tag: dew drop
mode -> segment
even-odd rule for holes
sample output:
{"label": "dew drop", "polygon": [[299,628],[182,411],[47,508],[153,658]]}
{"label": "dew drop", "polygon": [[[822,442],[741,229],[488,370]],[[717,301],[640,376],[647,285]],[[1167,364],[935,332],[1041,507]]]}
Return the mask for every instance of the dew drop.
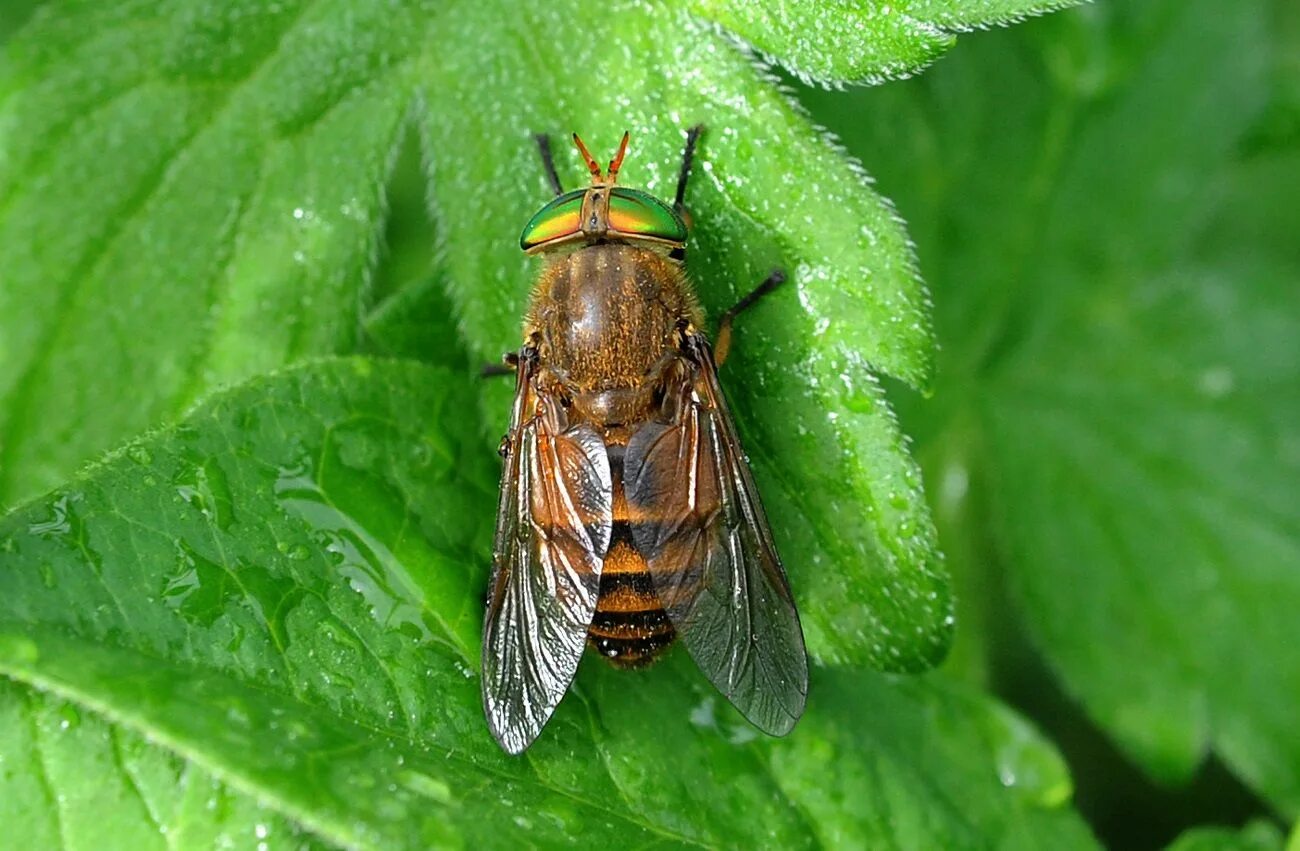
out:
{"label": "dew drop", "polygon": [[59,719],[59,728],[64,731],[77,728],[80,724],[82,719],[79,711],[74,705],[66,703],[58,709]]}

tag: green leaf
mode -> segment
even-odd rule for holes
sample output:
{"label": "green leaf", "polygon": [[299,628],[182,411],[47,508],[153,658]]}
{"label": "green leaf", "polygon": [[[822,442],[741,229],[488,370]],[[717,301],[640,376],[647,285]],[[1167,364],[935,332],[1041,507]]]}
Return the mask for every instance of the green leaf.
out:
{"label": "green leaf", "polygon": [[1173,843],[1167,846],[1167,851],[1282,851],[1284,838],[1275,825],[1262,821],[1256,821],[1248,824],[1239,830],[1233,830],[1225,828],[1198,828],[1185,832]]}
{"label": "green leaf", "polygon": [[6,5],[6,14],[0,18],[0,45],[25,23],[42,0],[14,0]]}
{"label": "green leaf", "polygon": [[[253,798],[334,844],[376,848],[541,846],[647,843],[708,846],[892,844],[904,847],[1093,847],[1086,830],[1067,805],[1071,784],[1060,757],[1025,723],[986,699],[932,681],[817,668],[806,718],[787,741],[765,741],[716,695],[681,652],[648,672],[618,672],[591,659],[548,730],[523,759],[504,756],[486,732],[474,670],[487,557],[478,528],[491,525],[491,466],[479,452],[478,424],[463,415],[471,385],[444,369],[355,359],[322,362],[247,384],[198,408],[178,426],[126,447],[64,489],[0,519],[0,671],[69,703],[49,703],[57,717],[80,716],[94,747],[111,737],[142,735],[157,746],[138,757],[152,766],[118,773],[214,776],[234,790],[232,816],[212,829],[238,831]],[[18,813],[23,829],[35,832],[53,816],[38,800]],[[5,782],[29,789],[47,781],[20,762]],[[21,712],[29,698],[9,688],[0,707]],[[34,739],[1,740],[5,747],[30,748]]]}
{"label": "green leaf", "polygon": [[291,822],[250,798],[234,793],[195,765],[179,760],[120,726],[108,724],[73,704],[28,692],[7,681],[0,681],[0,823],[5,824],[5,843],[16,848],[93,848],[116,847],[140,849],[240,847],[305,848],[314,843]]}
{"label": "green leaf", "polygon": [[410,100],[397,59],[410,40],[400,18],[362,3],[350,19],[308,2],[245,3],[47,4],[5,48],[0,68],[0,252],[5,258],[5,284],[0,293],[0,503],[31,494],[52,485],[92,455],[187,407],[205,389],[309,355],[347,349],[355,338],[367,270],[376,249],[382,181]]}
{"label": "green leaf", "polygon": [[[193,0],[172,4],[46,5],[6,47],[0,71],[0,251],[6,258],[7,285],[0,292],[0,501],[31,495],[142,428],[172,419],[208,389],[317,354],[361,351],[421,355],[449,365],[493,361],[518,343],[518,325],[535,267],[518,251],[513,235],[547,196],[531,132],[582,130],[597,145],[630,127],[637,139],[622,178],[671,197],[685,126],[707,122],[689,201],[697,223],[690,267],[715,316],[780,264],[793,281],[744,318],[726,378],[770,513],[787,518],[776,531],[800,587],[810,647],[817,658],[911,671],[929,668],[945,654],[953,626],[947,581],[919,478],[876,377],[887,372],[920,387],[929,381],[932,353],[927,301],[903,227],[886,201],[722,32],[683,9],[615,3],[596,19],[577,1],[524,6],[492,1],[452,12],[411,3],[392,8],[343,0],[267,4],[250,0],[213,6]],[[421,132],[440,247],[437,275],[450,292],[450,310],[433,288],[369,287],[385,200],[380,189],[410,115]],[[485,390],[486,448],[504,428],[509,386]],[[592,79],[619,80],[618,99],[592,98]],[[447,345],[449,315],[456,317],[469,357]],[[570,150],[559,161],[571,185],[582,173]],[[420,344],[421,327],[440,342]]]}
{"label": "green leaf", "polygon": [[[1063,670],[1077,677],[1092,707],[1130,749],[1159,775],[1173,779],[1190,776],[1210,741],[1243,776],[1290,810],[1300,809],[1300,746],[1290,734],[1296,697],[1300,695],[1300,668],[1286,623],[1300,595],[1300,525],[1286,507],[1300,463],[1286,447],[1300,438],[1291,419],[1299,410],[1300,323],[1277,316],[1275,295],[1294,285],[1297,276],[1230,267],[1184,270],[1178,280],[1154,279],[1125,298],[1100,299],[1089,308],[1111,314],[1075,340],[1094,354],[1085,368],[1074,349],[1041,348],[1032,357],[1054,377],[1008,376],[997,409],[988,411],[994,449],[1003,465],[999,487],[1008,517],[1008,543],[1022,565],[1053,563],[1060,588],[1026,570],[1014,576],[1040,640]],[[1086,636],[1104,636],[1110,653],[1146,661],[1134,669],[1116,670],[1086,645]],[[1061,479],[1078,480],[1078,487],[1062,494]]]}
{"label": "green leaf", "polygon": [[[880,134],[860,137],[860,148],[903,193],[902,208],[923,225],[917,236],[922,256],[930,258],[944,352],[934,403],[907,411],[933,479],[958,482],[964,530],[979,537],[951,549],[970,582],[989,584],[1004,574],[1030,637],[1069,691],[1132,759],[1167,784],[1189,780],[1211,748],[1248,784],[1286,814],[1300,813],[1300,742],[1293,723],[1300,698],[1300,660],[1292,627],[1300,602],[1300,521],[1292,507],[1300,465],[1300,319],[1295,309],[1300,267],[1294,236],[1300,225],[1288,188],[1300,187],[1297,132],[1260,146],[1260,127],[1273,131],[1283,72],[1267,65],[1280,5],[1159,2],[1063,18],[1011,43],[983,43],[907,92],[865,94],[857,107],[878,117]],[[981,568],[980,558],[998,561],[996,572]]]}
{"label": "green leaf", "polygon": [[874,82],[905,77],[924,67],[956,43],[954,31],[1006,23],[1029,15],[1073,4],[1078,0],[904,0],[886,3],[874,0],[792,0],[782,3],[727,3],[720,0],[677,0],[678,4],[732,32],[803,79],[834,84],[845,82]]}
{"label": "green leaf", "polygon": [[781,4],[736,4],[712,0],[688,0],[683,4],[699,17],[715,22],[729,30],[806,81],[836,83],[844,81],[875,82],[902,77],[930,63],[955,43],[955,37],[924,19],[909,14],[908,3],[846,2],[825,3],[820,0],[798,0]]}
{"label": "green leaf", "polygon": [[[0,503],[38,493],[131,434],[174,419],[210,390],[320,354],[361,351],[419,357],[467,372],[514,345],[531,266],[514,249],[514,231],[546,197],[529,133],[583,130],[595,145],[629,127],[637,139],[624,179],[670,196],[684,127],[708,123],[688,201],[696,222],[691,269],[714,316],[779,264],[794,281],[744,318],[725,377],[804,610],[810,648],[818,658],[916,671],[944,654],[952,625],[946,578],[916,471],[875,376],[888,373],[922,388],[932,379],[928,305],[902,225],[858,168],[815,131],[735,42],[745,38],[796,70],[842,49],[854,78],[915,69],[952,40],[945,33],[1039,8],[988,4],[974,17],[915,3],[853,42],[836,33],[865,7],[804,9],[829,42],[801,41],[777,12],[727,22],[702,4],[607,3],[599,17],[574,0],[540,6],[318,0],[43,5],[0,53],[0,364]],[[333,841],[373,846],[642,837],[716,845],[855,836],[872,844],[907,835],[920,847],[1087,833],[1062,803],[1070,787],[1055,752],[988,701],[844,670],[814,674],[830,722],[804,721],[845,764],[833,797],[793,741],[736,746],[748,734],[681,660],[642,676],[669,731],[690,704],[697,720],[675,741],[646,736],[627,678],[588,670],[548,741],[525,762],[505,760],[486,740],[471,677],[493,505],[491,447],[504,424],[506,386],[465,390],[449,373],[348,360],[249,385],[100,465],[55,496],[10,515],[0,549],[2,669],[95,710],[97,729],[146,734],[150,758],[207,779],[236,814],[200,829],[237,832],[263,801]],[[388,227],[383,182],[410,127],[420,134],[438,243],[436,270],[374,270],[380,248],[412,237]],[[849,736],[864,705],[881,713],[877,727]],[[582,174],[566,150],[559,165],[570,184]],[[710,784],[731,802],[714,821]],[[953,719],[938,735],[914,718]],[[41,707],[37,693],[13,688],[15,700]],[[859,820],[859,800],[887,801]]]}
{"label": "green leaf", "polygon": [[905,0],[898,6],[908,14],[936,26],[958,31],[1011,23],[1030,16],[1075,5],[1079,0]]}

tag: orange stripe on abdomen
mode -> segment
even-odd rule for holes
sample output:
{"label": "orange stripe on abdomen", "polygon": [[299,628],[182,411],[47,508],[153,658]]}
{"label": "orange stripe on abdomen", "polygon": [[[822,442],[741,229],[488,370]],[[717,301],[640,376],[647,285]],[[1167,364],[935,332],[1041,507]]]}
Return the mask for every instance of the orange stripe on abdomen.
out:
{"label": "orange stripe on abdomen", "polygon": [[600,654],[617,667],[638,667],[654,661],[674,640],[676,633],[653,587],[646,563],[637,550],[632,537],[630,524],[624,519],[616,519],[613,526],[610,546],[602,570],[597,606],[588,633],[588,641]]}

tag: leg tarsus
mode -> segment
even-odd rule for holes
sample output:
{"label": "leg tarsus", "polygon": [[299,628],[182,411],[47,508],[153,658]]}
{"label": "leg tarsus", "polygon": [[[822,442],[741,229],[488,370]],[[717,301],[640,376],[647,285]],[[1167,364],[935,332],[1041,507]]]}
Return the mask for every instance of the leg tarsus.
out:
{"label": "leg tarsus", "polygon": [[684,198],[694,156],[697,141],[703,129],[703,124],[698,124],[688,129],[685,147],[683,153],[677,188],[673,208],[680,216],[684,209]]}
{"label": "leg tarsus", "polygon": [[548,134],[534,134],[534,139],[538,148],[548,180],[557,196],[563,194],[562,184],[555,167]]}
{"label": "leg tarsus", "polygon": [[484,365],[480,371],[480,378],[496,377],[515,374],[517,370],[520,357],[518,352],[507,352],[503,357],[501,364],[495,364],[489,363]]}
{"label": "leg tarsus", "polygon": [[721,367],[728,355],[731,343],[733,323],[737,316],[754,305],[757,301],[786,281],[786,275],[783,269],[773,269],[766,279],[723,314],[720,320],[714,350],[714,359],[717,366]]}

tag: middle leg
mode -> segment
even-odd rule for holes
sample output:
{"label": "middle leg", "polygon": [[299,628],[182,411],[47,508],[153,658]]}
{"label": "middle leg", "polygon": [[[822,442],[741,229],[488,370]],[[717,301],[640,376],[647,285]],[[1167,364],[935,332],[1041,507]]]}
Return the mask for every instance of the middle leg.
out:
{"label": "middle leg", "polygon": [[730,347],[734,320],[738,315],[751,307],[764,296],[770,293],[786,280],[786,275],[783,269],[774,269],[767,278],[724,313],[720,319],[714,351],[715,362],[719,368],[726,359]]}

